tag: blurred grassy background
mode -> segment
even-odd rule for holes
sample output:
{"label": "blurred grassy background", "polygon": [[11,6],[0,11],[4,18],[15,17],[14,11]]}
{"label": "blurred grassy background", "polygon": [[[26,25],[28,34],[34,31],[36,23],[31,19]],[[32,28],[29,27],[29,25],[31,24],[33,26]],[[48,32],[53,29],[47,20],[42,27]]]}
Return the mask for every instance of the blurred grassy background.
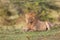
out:
{"label": "blurred grassy background", "polygon": [[[57,40],[58,39],[59,40],[60,39],[59,37],[60,37],[60,34],[59,33],[60,33],[60,26],[57,27],[55,28],[53,28],[50,31],[43,31],[43,32],[26,32],[26,33],[21,31],[20,28],[25,26],[25,14],[32,11],[34,11],[37,15],[36,15],[38,19],[42,20],[42,21],[49,21],[60,25],[60,3],[59,0],[0,0],[0,40]],[[55,34],[56,34],[56,35]],[[56,37],[55,37],[56,36]]]}

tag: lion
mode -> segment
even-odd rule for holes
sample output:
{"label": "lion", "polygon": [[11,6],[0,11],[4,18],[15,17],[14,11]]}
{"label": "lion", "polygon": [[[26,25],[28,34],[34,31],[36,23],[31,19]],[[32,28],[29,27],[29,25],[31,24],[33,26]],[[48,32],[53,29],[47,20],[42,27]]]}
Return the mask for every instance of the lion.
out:
{"label": "lion", "polygon": [[38,19],[37,18],[35,13],[34,12],[30,12],[30,13],[25,14],[26,26],[26,31],[41,31],[50,30],[50,27],[47,21],[41,21]]}

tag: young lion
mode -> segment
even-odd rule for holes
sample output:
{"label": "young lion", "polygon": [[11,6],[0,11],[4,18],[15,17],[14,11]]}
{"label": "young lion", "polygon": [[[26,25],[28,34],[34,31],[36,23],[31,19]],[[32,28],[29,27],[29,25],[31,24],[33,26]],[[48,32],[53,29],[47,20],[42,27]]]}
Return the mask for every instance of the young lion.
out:
{"label": "young lion", "polygon": [[26,19],[25,17],[26,21],[26,31],[39,31],[50,30],[50,29],[49,25],[47,21],[44,22],[39,20],[36,18],[36,14],[33,12],[27,14],[25,15]]}

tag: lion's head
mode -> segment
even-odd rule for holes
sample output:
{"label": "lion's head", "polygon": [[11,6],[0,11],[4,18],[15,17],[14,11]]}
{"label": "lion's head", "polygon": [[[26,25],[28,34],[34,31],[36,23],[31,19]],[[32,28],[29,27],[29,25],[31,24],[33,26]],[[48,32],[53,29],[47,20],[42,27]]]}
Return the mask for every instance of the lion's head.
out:
{"label": "lion's head", "polygon": [[26,19],[26,23],[31,23],[31,25],[34,21],[36,16],[37,15],[33,12],[29,13],[28,13],[25,15]]}

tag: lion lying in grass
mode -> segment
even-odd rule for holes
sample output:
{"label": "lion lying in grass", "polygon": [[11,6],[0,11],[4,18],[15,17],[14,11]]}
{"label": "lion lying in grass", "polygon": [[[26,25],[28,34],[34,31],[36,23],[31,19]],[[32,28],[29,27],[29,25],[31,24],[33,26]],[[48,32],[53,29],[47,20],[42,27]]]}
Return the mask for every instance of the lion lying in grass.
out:
{"label": "lion lying in grass", "polygon": [[34,12],[30,12],[32,13],[29,13],[25,15],[26,23],[26,27],[24,27],[24,31],[41,31],[50,30],[50,27],[47,21],[43,21],[45,22],[39,20],[36,18],[36,14]]}

